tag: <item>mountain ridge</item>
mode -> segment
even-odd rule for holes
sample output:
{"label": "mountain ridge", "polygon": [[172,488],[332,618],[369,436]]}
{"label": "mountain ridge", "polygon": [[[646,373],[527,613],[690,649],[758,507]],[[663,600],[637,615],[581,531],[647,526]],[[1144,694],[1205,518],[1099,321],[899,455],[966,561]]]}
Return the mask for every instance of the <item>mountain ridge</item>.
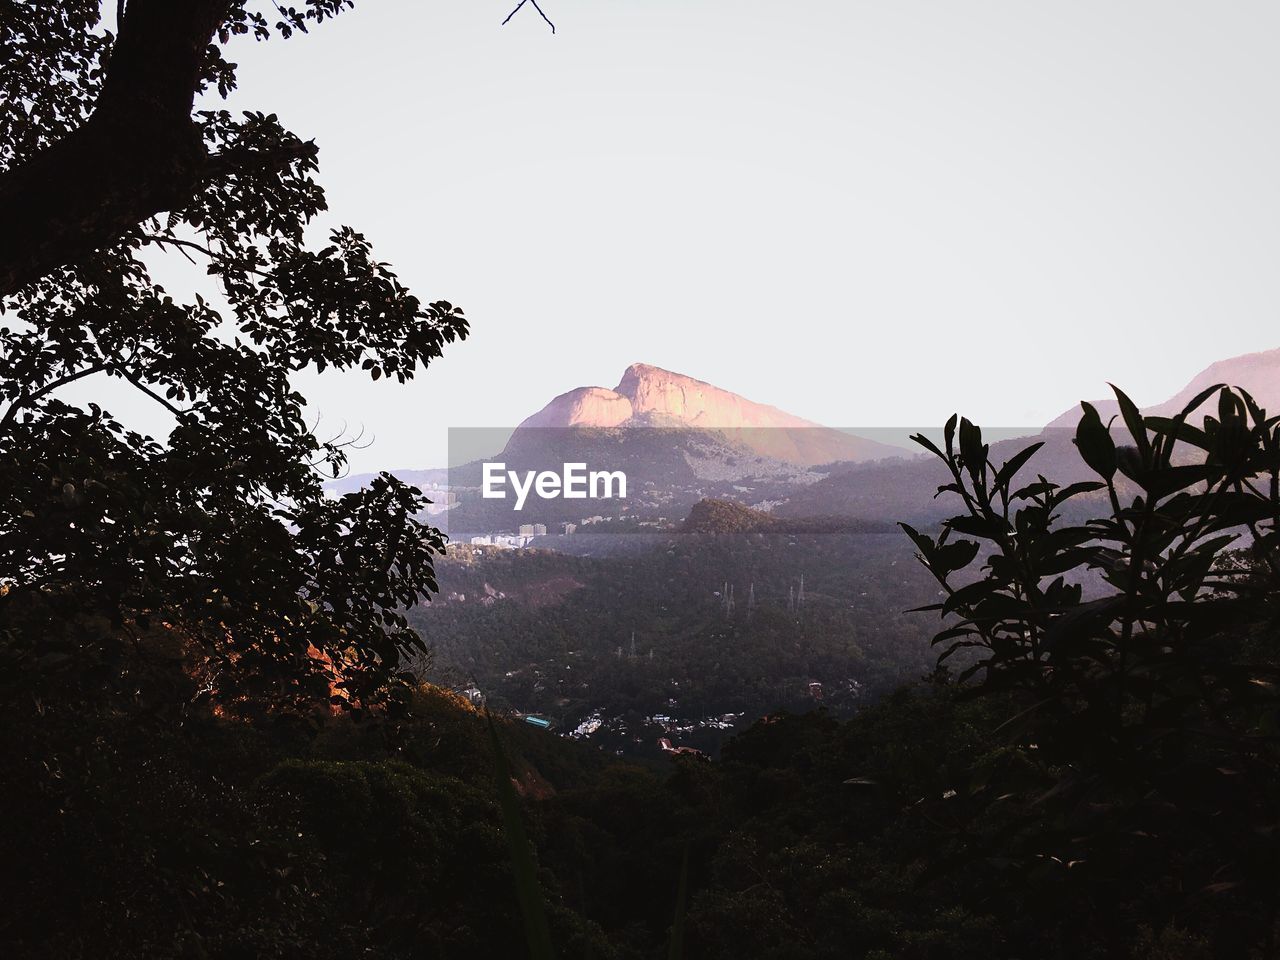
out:
{"label": "mountain ridge", "polygon": [[[1145,415],[1170,416],[1177,414],[1201,391],[1217,383],[1241,387],[1248,391],[1263,408],[1273,412],[1280,409],[1280,348],[1243,354],[1213,362],[1194,376],[1185,386],[1171,397],[1161,402],[1140,408]],[[1046,425],[1046,429],[1075,428],[1082,409],[1077,405],[1064,412]],[[1100,400],[1090,401],[1104,421],[1121,413],[1114,396]]]}

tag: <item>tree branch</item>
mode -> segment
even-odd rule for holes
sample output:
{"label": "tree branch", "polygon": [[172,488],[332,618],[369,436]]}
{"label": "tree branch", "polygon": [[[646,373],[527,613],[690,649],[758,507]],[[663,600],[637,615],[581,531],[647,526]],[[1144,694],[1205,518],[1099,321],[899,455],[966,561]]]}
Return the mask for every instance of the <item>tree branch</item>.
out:
{"label": "tree branch", "polygon": [[502,22],[505,26],[526,3],[531,3],[545,22],[549,25],[553,34],[556,34],[556,28],[553,22],[549,19],[536,0],[521,0]]}
{"label": "tree branch", "polygon": [[92,115],[80,128],[0,177],[0,296],[11,293],[59,267],[76,262],[149,217],[182,206],[192,194],[206,165],[206,149],[190,114],[208,46],[230,5],[230,0],[131,0],[125,9],[101,93]]}
{"label": "tree branch", "polygon": [[10,405],[0,420],[0,433],[2,433],[15,418],[18,411],[29,406],[35,401],[55,390],[63,386],[96,373],[103,372],[109,369],[110,365],[105,363],[88,367],[76,372],[54,380],[35,391],[23,391]]}
{"label": "tree branch", "polygon": [[122,367],[117,365],[111,368],[112,372],[117,373],[120,377],[140,391],[163,406],[176,417],[181,417],[186,411],[177,407],[169,401],[146,386],[141,380],[125,371]]}
{"label": "tree branch", "polygon": [[193,265],[196,261],[185,252],[189,249],[194,250],[211,258],[215,255],[209,248],[196,243],[169,236],[157,235],[147,235],[141,238],[142,244],[168,245],[173,246],[179,250]]}

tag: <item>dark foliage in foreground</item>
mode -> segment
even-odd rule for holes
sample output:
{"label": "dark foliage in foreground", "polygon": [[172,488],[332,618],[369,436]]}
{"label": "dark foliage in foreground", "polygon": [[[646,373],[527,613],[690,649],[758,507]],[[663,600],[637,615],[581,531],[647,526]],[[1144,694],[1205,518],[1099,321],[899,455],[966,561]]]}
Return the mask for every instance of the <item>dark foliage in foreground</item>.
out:
{"label": "dark foliage in foreground", "polygon": [[[122,3],[118,36],[103,29],[98,2],[5,5],[0,21],[0,212],[5,212],[0,258],[0,579],[0,636],[7,662],[39,663],[43,671],[100,669],[98,684],[112,684],[117,661],[156,624],[170,624],[199,658],[206,692],[250,712],[327,692],[352,707],[382,696],[403,655],[424,649],[402,612],[434,590],[433,557],[444,545],[438,533],[416,520],[426,502],[421,492],[386,475],[359,492],[331,501],[320,484],[344,468],[346,437],[321,438],[292,379],[301,371],[364,370],[374,379],[410,380],[468,330],[459,310],[442,301],[425,305],[404,287],[363,236],[345,225],[332,228],[327,243],[314,243],[314,222],[327,206],[316,175],[317,149],[285,129],[273,114],[192,108],[213,106],[235,86],[235,67],[222,54],[239,37],[287,37],[340,13],[346,0],[318,0],[271,17],[227,0]],[[152,405],[168,426],[163,442],[127,429],[97,403],[69,406],[60,390],[111,378]],[[226,306],[220,311],[199,294],[168,290],[151,273],[158,261],[191,259],[219,284]]]}
{"label": "dark foliage in foreground", "polygon": [[[907,529],[948,596],[939,608],[959,621],[936,637],[945,657],[962,650],[979,653],[968,673],[981,679],[980,693],[1004,697],[1013,712],[1000,729],[1010,751],[1007,760],[974,772],[960,799],[978,809],[1000,809],[1010,821],[997,846],[1010,876],[1026,881],[1009,889],[1028,912],[1070,905],[1084,941],[1124,917],[1132,890],[1143,890],[1152,911],[1197,925],[1218,914],[1232,918],[1215,929],[1214,945],[1224,956],[1261,943],[1273,948],[1280,892],[1280,664],[1276,659],[1280,541],[1280,417],[1269,417],[1246,392],[1219,386],[1203,391],[1176,418],[1142,417],[1127,396],[1116,390],[1127,440],[1119,445],[1088,403],[1075,438],[1081,456],[1100,480],[1061,488],[1044,479],[1014,482],[1019,468],[1035,455],[1035,445],[998,467],[990,462],[978,428],[965,421],[948,424],[945,451],[933,448],[953,476],[946,489],[966,506],[935,539]],[[1099,489],[1105,491],[1112,510],[1077,526],[1057,519],[1066,500]],[[1106,589],[1088,598],[1073,579],[1086,569],[1099,572]],[[984,554],[983,576],[957,587],[952,578]]]}
{"label": "dark foliage in foreground", "polygon": [[[649,957],[666,954],[683,886],[680,941],[687,956],[796,958],[1115,957],[1155,960],[1271,956],[1276,935],[1274,865],[1273,534],[1275,501],[1269,496],[1275,423],[1227,396],[1221,415],[1186,436],[1208,445],[1251,418],[1236,461],[1214,446],[1185,498],[1161,483],[1156,443],[1141,505],[1090,522],[1088,537],[1047,520],[1060,490],[1044,479],[1016,488],[1010,470],[990,469],[974,427],[946,457],[971,508],[936,537],[914,533],[923,558],[950,588],[953,573],[980,554],[957,535],[1005,537],[980,574],[950,594],[940,643],[977,642],[976,684],[938,675],[839,722],[823,713],[768,716],[729,743],[719,764],[683,756],[667,771],[608,762],[599,752],[522,726],[499,725],[505,773],[523,798],[524,829],[512,834],[511,793],[501,805],[488,726],[468,705],[423,687],[393,716],[287,715],[251,722],[223,718],[190,700],[193,684],[171,630],[150,636],[123,665],[145,700],[103,704],[18,670],[6,701],[4,768],[16,772],[0,856],[25,868],[11,875],[0,931],[27,954],[55,956],[399,956],[526,955],[540,910],[558,956]],[[1105,563],[1110,592],[1085,601],[1059,575],[1076,569],[1060,552],[1084,564]],[[1183,517],[1197,541],[1151,551],[1135,576],[1128,558],[1150,538],[1170,535],[1159,517]],[[519,907],[511,868],[530,854],[541,896]],[[1111,448],[1086,413],[1079,443],[1088,457]],[[1193,586],[1176,576],[1201,542],[1215,555],[1198,561]],[[1214,531],[1242,526],[1254,535],[1245,545],[1218,540]]]}

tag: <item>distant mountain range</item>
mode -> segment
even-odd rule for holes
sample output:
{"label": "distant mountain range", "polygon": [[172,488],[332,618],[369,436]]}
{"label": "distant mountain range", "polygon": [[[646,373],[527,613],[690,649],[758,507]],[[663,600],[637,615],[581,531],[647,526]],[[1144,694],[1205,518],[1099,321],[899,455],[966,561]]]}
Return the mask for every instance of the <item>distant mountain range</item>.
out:
{"label": "distant mountain range", "polygon": [[[444,470],[395,472],[408,482],[449,488],[457,503],[437,520],[452,533],[503,531],[538,521],[554,531],[560,524],[582,521],[584,511],[629,523],[677,525],[700,500],[717,500],[719,505],[701,507],[696,522],[748,526],[771,514],[791,527],[798,518],[851,518],[874,523],[926,520],[949,514],[953,506],[933,496],[945,476],[931,457],[914,457],[907,450],[816,424],[701,381],[648,364],[632,364],[614,389],[586,385],[559,395],[517,427],[496,459],[521,470],[557,469],[563,462],[582,461],[601,468],[625,470],[632,484],[627,500],[607,502],[541,501],[514,515],[506,502],[480,498],[481,460]],[[1175,413],[1204,388],[1220,381],[1247,389],[1265,409],[1280,410],[1280,348],[1219,361],[1206,368],[1174,396],[1143,411],[1157,416]],[[1071,441],[1080,412],[1078,406],[1054,419],[1039,435],[993,443],[992,456],[999,462],[1036,439],[1045,445],[1024,470],[1066,483],[1088,477]],[[1105,420],[1119,412],[1113,398],[1094,402]],[[360,486],[366,477],[351,477],[330,486],[337,491]],[[728,502],[752,508],[755,514],[729,515]]]}
{"label": "distant mountain range", "polygon": [[[1164,402],[1143,408],[1145,414],[1157,416],[1171,416],[1179,412],[1201,391],[1217,383],[1241,387],[1250,393],[1260,406],[1272,412],[1280,411],[1280,348],[1247,354],[1215,362],[1193,378],[1183,389]],[[1076,426],[1081,412],[1080,407],[1076,405],[1046,425],[1050,429]],[[1092,402],[1104,421],[1121,413],[1113,396]]]}
{"label": "distant mountain range", "polygon": [[[955,513],[956,504],[947,498],[933,498],[938,486],[950,480],[937,460],[931,457],[833,468],[820,480],[797,491],[774,511],[782,516],[799,517],[842,515],[863,518],[890,518],[912,522],[935,520]],[[1147,415],[1165,416],[1177,413],[1201,391],[1217,383],[1243,387],[1267,410],[1280,411],[1280,348],[1214,362],[1168,400],[1143,408]],[[1038,434],[992,443],[991,456],[997,464],[1035,441],[1044,445],[1022,471],[1027,477],[1042,474],[1060,484],[1097,479],[1078,456],[1073,440],[1082,409],[1077,406],[1057,417]],[[1115,397],[1093,401],[1104,422],[1120,415]],[[1087,497],[1076,505],[1087,509]],[[1119,419],[1113,429],[1125,429]]]}

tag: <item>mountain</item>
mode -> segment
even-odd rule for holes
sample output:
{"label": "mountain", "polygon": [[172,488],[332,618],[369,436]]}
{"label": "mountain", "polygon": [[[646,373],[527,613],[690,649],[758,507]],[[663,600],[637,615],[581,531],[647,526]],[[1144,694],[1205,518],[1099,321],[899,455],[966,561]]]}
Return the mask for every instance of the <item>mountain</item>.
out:
{"label": "mountain", "polygon": [[[543,524],[552,532],[571,522],[593,532],[673,530],[693,511],[686,528],[695,530],[763,528],[762,515],[775,517],[775,532],[796,532],[798,522],[825,529],[856,521],[868,525],[896,520],[931,523],[956,511],[949,497],[934,498],[948,475],[932,457],[912,457],[909,451],[830,429],[701,381],[647,364],[630,365],[614,389],[587,385],[560,395],[518,426],[498,459],[517,472],[556,470],[573,461],[625,472],[630,484],[625,500],[533,499],[517,514],[511,500],[480,497],[483,461],[472,461],[445,471],[406,472],[400,475],[429,489],[435,498],[456,497],[452,507],[432,519],[453,534],[511,532],[528,524]],[[1267,410],[1280,410],[1280,349],[1218,361],[1205,369],[1172,398],[1144,409],[1150,415],[1177,413],[1201,389],[1221,381],[1246,388]],[[992,458],[999,463],[1037,439],[1045,444],[1023,471],[1068,483],[1092,478],[1072,443],[1078,407],[1053,420],[1041,434],[992,443]],[[725,507],[705,505],[694,511],[699,501],[726,501],[753,512],[730,516]],[[366,478],[354,477],[330,485],[336,492],[357,486]],[[1112,399],[1096,403],[1104,418],[1118,411]],[[581,526],[592,515],[613,523]]]}
{"label": "mountain", "polygon": [[902,449],[835,430],[753,401],[703,381],[647,364],[637,363],[628,367],[615,389],[586,385],[560,395],[520,424],[518,430],[553,428],[587,428],[652,427],[716,431],[725,434],[731,442],[764,457],[802,467],[839,461],[862,462],[904,455]]}
{"label": "mountain", "polygon": [[[958,504],[950,494],[934,498],[937,488],[950,480],[941,464],[931,457],[917,460],[868,463],[835,470],[818,481],[798,489],[772,512],[779,517],[834,515],[928,523],[957,512]],[[1176,414],[1201,391],[1220,382],[1245,388],[1267,411],[1280,411],[1280,348],[1214,362],[1171,398],[1143,409],[1146,415],[1165,416]],[[1082,411],[1077,406],[1051,421],[1040,434],[992,443],[991,458],[998,464],[1035,441],[1044,444],[1023,470],[1028,477],[1040,473],[1062,484],[1097,479],[1080,458],[1072,439]],[[1114,398],[1093,403],[1104,420],[1120,414]],[[1076,509],[1094,509],[1091,499],[1101,494],[1091,494],[1076,501]]]}
{"label": "mountain", "polygon": [[[1171,416],[1177,414],[1201,391],[1216,384],[1223,383],[1244,388],[1265,409],[1271,412],[1280,411],[1280,348],[1243,355],[1215,362],[1193,378],[1182,390],[1164,402],[1143,408],[1143,414],[1158,416]],[[1076,427],[1081,410],[1077,406],[1068,410],[1048,424],[1048,429]],[[1104,421],[1121,413],[1113,396],[1102,400],[1092,401]]]}
{"label": "mountain", "polygon": [[632,364],[614,389],[585,385],[558,396],[515,428],[498,458],[503,470],[522,476],[559,472],[565,464],[582,463],[589,470],[616,471],[626,476],[626,498],[587,503],[565,497],[530,498],[519,507],[513,498],[482,496],[484,460],[469,461],[449,470],[448,488],[457,498],[445,521],[451,534],[511,531],[540,524],[557,531],[567,522],[615,533],[618,525],[600,528],[601,519],[647,529],[673,524],[701,499],[725,499],[767,511],[794,490],[825,475],[816,465],[876,462],[910,455],[910,451],[835,430],[750,400],[706,382],[646,364]]}
{"label": "mountain", "polygon": [[[494,437],[494,431],[479,431],[480,437],[459,439],[478,450],[447,470],[394,471],[402,479],[420,486],[443,505],[432,512],[432,520],[452,535],[510,532],[542,524],[550,530],[603,519],[648,527],[674,524],[703,498],[731,499],[766,510],[786,498],[787,492],[823,476],[814,465],[873,462],[910,455],[910,451],[825,427],[702,381],[646,364],[632,364],[614,389],[586,385],[559,395],[511,432],[499,454],[480,450]],[[504,474],[522,477],[548,472],[557,473],[568,463],[626,475],[626,496],[588,504],[564,496],[532,497],[518,507],[515,496],[484,497],[484,469],[491,462],[501,462]],[[336,495],[362,487],[372,476],[360,474],[325,484]]]}

